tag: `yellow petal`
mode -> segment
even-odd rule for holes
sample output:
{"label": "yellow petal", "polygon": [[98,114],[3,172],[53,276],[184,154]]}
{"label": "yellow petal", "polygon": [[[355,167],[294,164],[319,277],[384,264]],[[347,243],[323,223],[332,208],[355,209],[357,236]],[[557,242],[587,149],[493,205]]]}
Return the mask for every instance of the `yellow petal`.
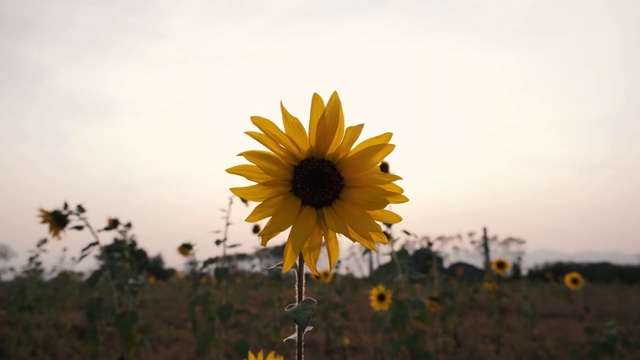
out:
{"label": "yellow petal", "polygon": [[347,225],[343,219],[338,215],[333,207],[323,207],[322,212],[323,218],[325,223],[329,229],[337,233],[340,233],[344,235],[348,235],[349,231]]}
{"label": "yellow petal", "polygon": [[293,141],[298,147],[303,155],[308,151],[309,147],[309,139],[305,130],[302,124],[299,119],[293,116],[289,113],[281,102],[280,104],[285,132]]}
{"label": "yellow petal", "polygon": [[249,360],[257,360],[254,354],[250,351],[249,350],[248,359]]}
{"label": "yellow petal", "polygon": [[315,146],[316,132],[317,126],[320,118],[325,108],[323,99],[315,92],[312,97],[312,101],[310,113],[309,132],[309,138],[311,146]]}
{"label": "yellow petal", "polygon": [[[384,197],[385,193],[381,194],[375,192],[373,187],[367,188],[351,187],[345,187],[340,194],[340,199],[346,202],[356,205],[362,209],[369,210],[373,210],[382,209],[388,205],[389,201]],[[384,190],[380,189],[385,192]]]}
{"label": "yellow petal", "polygon": [[381,172],[376,166],[369,171],[363,172],[349,178],[345,180],[345,185],[377,185],[389,183],[402,179],[401,177],[393,174],[388,174]]}
{"label": "yellow petal", "polygon": [[378,166],[378,165],[388,154],[392,152],[396,145],[388,144],[379,144],[377,145],[373,145],[359,151],[349,156],[336,164],[339,170],[345,178],[355,177],[359,173],[366,171]]}
{"label": "yellow petal", "polygon": [[316,131],[315,144],[312,150],[314,155],[320,157],[325,157],[336,139],[340,138],[336,141],[341,141],[343,134],[338,132],[341,126],[344,127],[344,122],[341,124],[341,102],[336,92],[334,92],[331,97],[318,122]]}
{"label": "yellow petal", "polygon": [[275,232],[273,233],[259,235],[261,239],[261,246],[266,246],[268,242],[269,241],[281,233],[282,232]]}
{"label": "yellow petal", "polygon": [[271,181],[266,182],[245,187],[236,187],[230,189],[232,193],[239,197],[249,201],[261,202],[272,196],[283,194],[289,192],[290,184],[278,183]]}
{"label": "yellow petal", "polygon": [[364,235],[362,234],[358,234],[355,230],[350,227],[349,226],[350,233],[348,236],[351,240],[359,243],[369,249],[377,252],[377,248],[376,243],[371,239],[371,235],[370,233],[363,234],[367,237],[361,235]]}
{"label": "yellow petal", "polygon": [[271,217],[276,210],[281,206],[286,199],[287,195],[276,195],[278,196],[271,197],[265,200],[261,203],[257,205],[251,213],[245,220],[247,222],[256,222],[266,218]]}
{"label": "yellow petal", "polygon": [[229,173],[242,176],[251,181],[258,182],[258,183],[266,181],[271,180],[271,177],[267,175],[255,165],[244,164],[242,165],[238,165],[230,168],[225,171]]}
{"label": "yellow petal", "polygon": [[276,209],[271,218],[259,234],[261,236],[272,233],[281,232],[292,226],[299,215],[301,206],[301,202],[299,198],[292,196],[285,196],[280,207]]}
{"label": "yellow petal", "polygon": [[356,142],[362,131],[364,124],[358,124],[360,125],[352,126],[348,127],[345,132],[344,137],[342,141],[335,151],[330,157],[336,160],[345,157],[349,152],[354,143]]}
{"label": "yellow petal", "polygon": [[270,152],[254,150],[250,150],[239,154],[243,157],[260,168],[264,173],[276,179],[284,181],[290,181],[293,175],[293,168],[291,165],[285,164],[282,160],[272,153]]}
{"label": "yellow petal", "polygon": [[319,227],[315,226],[308,240],[302,249],[302,253],[305,260],[307,266],[314,274],[318,274],[317,267],[317,263],[322,245],[322,233]]}
{"label": "yellow petal", "polygon": [[275,352],[273,351],[271,351],[267,356],[266,360],[274,360],[275,358]]}
{"label": "yellow petal", "polygon": [[325,232],[325,242],[330,265],[328,268],[333,269],[339,257],[339,244],[336,233],[330,230]]}
{"label": "yellow petal", "polygon": [[365,140],[356,146],[356,147],[351,150],[350,154],[353,154],[367,147],[374,145],[383,144],[387,144],[391,139],[393,135],[392,133],[388,132]]}
{"label": "yellow petal", "polygon": [[379,221],[390,224],[394,224],[398,223],[403,220],[402,219],[399,215],[391,211],[385,209],[381,209],[379,210],[369,211],[369,213],[375,221]]}
{"label": "yellow petal", "polygon": [[370,232],[378,231],[379,227],[372,218],[369,213],[341,200],[334,201],[333,207],[338,215],[347,223],[350,228],[352,228],[362,236]]}
{"label": "yellow petal", "polygon": [[282,145],[293,154],[297,157],[300,158],[302,155],[297,147],[289,136],[287,135],[280,129],[271,121],[265,118],[257,116],[252,116],[251,119],[252,123],[261,130],[264,134],[268,136]]}
{"label": "yellow petal", "polygon": [[408,202],[409,200],[407,197],[401,194],[396,194],[398,195],[388,196],[387,199],[388,199],[390,204],[398,204]]}
{"label": "yellow petal", "polygon": [[[284,259],[283,272],[287,271],[292,267],[306,242],[308,241],[310,236],[316,225],[316,210],[312,207],[305,205],[293,224],[286,244],[290,246],[289,252],[285,251],[285,255],[289,255]],[[292,254],[296,254],[294,256],[290,256]]]}
{"label": "yellow petal", "polygon": [[263,133],[251,131],[244,132],[254,139],[259,142],[272,152],[279,158],[286,163],[293,164],[298,162],[298,159],[288,150],[283,147],[277,142]]}

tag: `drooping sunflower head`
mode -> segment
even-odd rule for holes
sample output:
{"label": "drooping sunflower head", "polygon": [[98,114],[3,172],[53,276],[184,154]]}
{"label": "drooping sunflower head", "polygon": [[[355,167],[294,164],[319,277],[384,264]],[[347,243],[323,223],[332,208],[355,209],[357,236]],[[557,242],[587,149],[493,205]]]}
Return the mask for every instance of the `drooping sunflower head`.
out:
{"label": "drooping sunflower head", "polygon": [[108,231],[117,229],[120,224],[120,223],[119,219],[109,217],[107,220],[107,224],[103,230],[104,231]]}
{"label": "drooping sunflower head", "polygon": [[49,228],[48,230],[51,235],[58,240],[62,239],[60,233],[63,232],[70,221],[68,215],[59,210],[48,211],[43,209],[39,209],[40,224],[48,224]]}
{"label": "drooping sunflower head", "polygon": [[189,257],[192,255],[193,251],[193,245],[190,243],[184,243],[180,245],[177,250],[183,257]]}
{"label": "drooping sunflower head", "polygon": [[580,273],[574,271],[574,272],[567,273],[564,277],[564,282],[566,286],[570,289],[575,291],[579,290],[583,287],[585,283],[584,279]]}
{"label": "drooping sunflower head", "polygon": [[285,358],[281,355],[279,355],[274,352],[276,351],[272,351],[268,353],[266,357],[264,356],[264,352],[265,351],[261,350],[259,352],[254,355],[250,350],[248,353],[248,360],[282,360]]}
{"label": "drooping sunflower head", "polygon": [[491,262],[491,267],[492,269],[497,275],[502,276],[506,275],[509,270],[511,266],[511,265],[506,259],[502,258],[499,258]]}
{"label": "drooping sunflower head", "polygon": [[338,94],[334,92],[326,105],[318,94],[313,94],[308,132],[297,118],[292,116],[281,103],[284,132],[268,119],[256,116],[251,118],[252,122],[260,131],[245,132],[266,147],[268,151],[247,151],[239,154],[252,164],[240,165],[227,169],[229,173],[242,176],[257,183],[251,186],[231,188],[232,192],[239,197],[259,203],[245,221],[252,222],[270,218],[259,234],[263,247],[271,239],[290,228],[284,251],[283,273],[288,271],[301,253],[312,273],[317,273],[316,266],[322,244],[326,245],[331,270],[335,265],[339,256],[338,233],[372,250],[376,250],[376,243],[388,243],[379,222],[393,224],[401,221],[401,217],[385,208],[388,204],[402,203],[409,200],[402,194],[404,189],[393,183],[401,177],[381,171],[379,164],[395,148],[389,142],[393,134],[386,133],[355,144],[363,128],[362,124],[345,128],[342,106]]}
{"label": "drooping sunflower head", "polygon": [[389,308],[392,302],[392,292],[384,287],[383,285],[378,285],[370,290],[369,294],[369,298],[371,306],[375,311],[388,311]]}

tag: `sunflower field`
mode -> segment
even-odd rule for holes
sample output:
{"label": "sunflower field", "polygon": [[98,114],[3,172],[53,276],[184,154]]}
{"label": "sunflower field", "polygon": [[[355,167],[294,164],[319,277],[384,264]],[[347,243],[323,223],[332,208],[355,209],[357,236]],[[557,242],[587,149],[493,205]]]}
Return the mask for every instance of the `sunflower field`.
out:
{"label": "sunflower field", "polygon": [[[133,223],[113,217],[98,226],[90,222],[87,209],[82,204],[39,210],[38,217],[50,236],[37,241],[26,264],[19,268],[0,268],[5,278],[0,285],[0,359],[248,359],[253,360],[324,359],[640,359],[640,266],[621,267],[564,263],[542,265],[523,274],[524,240],[512,237],[503,239],[473,232],[433,238],[400,228],[402,219],[396,211],[410,199],[396,182],[402,177],[391,173],[385,157],[394,150],[391,132],[357,142],[364,124],[346,126],[339,95],[334,91],[326,103],[317,93],[312,96],[309,124],[307,128],[281,104],[283,129],[264,117],[254,116],[251,121],[259,131],[245,132],[267,150],[249,150],[240,154],[247,162],[225,170],[245,178],[252,184],[231,188],[216,256],[199,253],[197,242],[176,243],[175,250],[185,259],[181,270],[168,269],[160,256],[149,257],[134,233]],[[254,224],[249,232],[263,248],[251,254],[237,252],[238,243],[228,241],[231,209],[237,199],[252,209],[246,221]],[[66,232],[81,232],[92,238],[76,257],[47,268],[41,260],[52,238],[63,242]],[[75,272],[73,267],[88,258],[95,259],[99,267],[88,273]],[[459,259],[460,252],[475,253],[481,261],[478,267]],[[280,235],[287,237],[280,247],[268,242]],[[351,245],[341,248],[338,237],[351,240]],[[9,251],[0,247],[0,259],[7,260]]]}

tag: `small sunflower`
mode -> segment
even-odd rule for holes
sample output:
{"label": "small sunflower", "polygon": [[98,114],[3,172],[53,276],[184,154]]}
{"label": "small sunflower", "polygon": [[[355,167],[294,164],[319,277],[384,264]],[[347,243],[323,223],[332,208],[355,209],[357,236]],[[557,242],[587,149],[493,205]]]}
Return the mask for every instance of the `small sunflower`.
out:
{"label": "small sunflower", "polygon": [[192,255],[193,249],[193,245],[189,243],[184,243],[180,245],[177,250],[183,257],[189,257]]}
{"label": "small sunflower", "polygon": [[491,267],[496,274],[500,276],[504,276],[509,270],[511,266],[511,265],[506,259],[502,258],[499,258],[491,262]]}
{"label": "small sunflower", "polygon": [[370,303],[372,308],[376,311],[388,311],[389,308],[392,302],[392,292],[384,287],[383,285],[378,285],[370,290],[369,295]]}
{"label": "small sunflower", "polygon": [[59,210],[48,211],[43,209],[39,209],[39,216],[41,220],[40,223],[49,225],[49,233],[55,238],[59,240],[61,239],[60,233],[64,231],[66,226],[69,224],[68,214],[66,214]]}
{"label": "small sunflower", "polygon": [[117,229],[120,224],[120,223],[119,219],[109,217],[107,220],[107,226],[102,230],[107,231]]}
{"label": "small sunflower", "polygon": [[248,360],[284,360],[284,356],[276,354],[275,351],[271,351],[265,358],[263,350],[261,350],[256,354],[255,355],[250,351],[249,350],[248,356]]}
{"label": "small sunflower", "polygon": [[432,296],[427,300],[426,305],[428,310],[433,313],[438,313],[440,310],[440,301],[438,297]]}
{"label": "small sunflower", "polygon": [[152,285],[153,284],[155,283],[157,279],[156,278],[156,277],[152,275],[148,277],[148,283]]}
{"label": "small sunflower", "polygon": [[483,284],[483,288],[485,291],[492,292],[498,292],[500,289],[499,285],[494,281],[485,281]]}
{"label": "small sunflower", "polygon": [[317,272],[316,265],[324,241],[326,245],[331,270],[335,265],[339,255],[338,233],[376,252],[376,243],[389,243],[378,222],[393,224],[401,222],[401,216],[384,208],[388,205],[409,201],[403,194],[403,188],[393,183],[401,177],[382,172],[378,165],[394,149],[394,145],[388,144],[393,134],[387,133],[368,139],[354,146],[363,128],[362,124],[345,128],[343,110],[338,94],[334,92],[325,106],[323,99],[317,94],[313,94],[308,133],[298,119],[290,114],[281,103],[284,132],[268,119],[256,116],[251,117],[252,122],[261,132],[250,131],[246,133],[264,146],[270,151],[247,151],[240,154],[253,165],[240,165],[227,169],[229,173],[242,176],[257,183],[251,186],[231,188],[232,193],[242,198],[260,203],[247,218],[248,223],[270,218],[259,234],[263,247],[269,240],[291,227],[284,251],[283,272],[289,271],[301,252],[311,272]]}
{"label": "small sunflower", "polygon": [[575,291],[579,290],[583,287],[585,283],[584,279],[580,273],[574,271],[574,272],[567,273],[564,277],[564,282],[566,286],[570,289]]}

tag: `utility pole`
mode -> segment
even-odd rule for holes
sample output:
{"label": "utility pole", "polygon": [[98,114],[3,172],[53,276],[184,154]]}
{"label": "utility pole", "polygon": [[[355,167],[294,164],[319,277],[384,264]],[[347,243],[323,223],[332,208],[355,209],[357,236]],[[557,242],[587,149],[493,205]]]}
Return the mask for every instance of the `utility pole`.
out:
{"label": "utility pole", "polygon": [[490,261],[491,263],[490,252],[488,242],[487,228],[485,226],[483,229],[483,235],[482,244],[484,256],[484,267],[486,272],[490,272]]}

